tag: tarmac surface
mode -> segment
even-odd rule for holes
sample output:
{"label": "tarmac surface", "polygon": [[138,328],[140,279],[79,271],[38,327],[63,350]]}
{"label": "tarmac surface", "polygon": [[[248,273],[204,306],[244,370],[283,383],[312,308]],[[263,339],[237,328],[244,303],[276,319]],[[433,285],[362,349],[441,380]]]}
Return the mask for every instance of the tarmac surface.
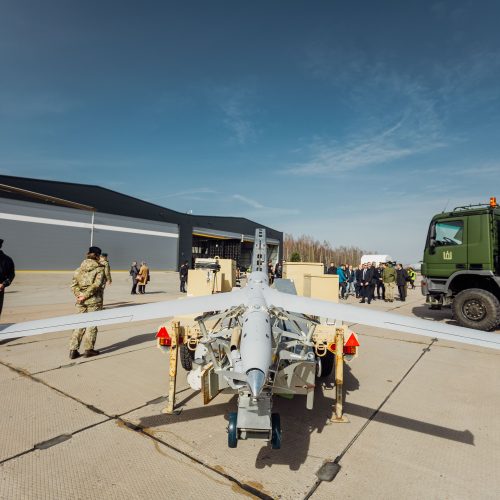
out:
{"label": "tarmac surface", "polygon": [[[236,408],[235,396],[222,394],[205,407],[199,394],[188,387],[184,370],[179,369],[177,407],[182,411],[177,415],[162,414],[168,391],[168,356],[156,348],[155,336],[159,321],[100,327],[96,347],[102,352],[98,357],[71,361],[68,357],[69,331],[11,340],[0,345],[0,499],[177,498],[278,498],[287,499],[378,498],[382,499],[445,498],[500,498],[500,390],[500,352],[352,324],[352,330],[359,334],[360,356],[345,366],[345,412],[349,423],[330,423],[334,401],[333,379],[328,379],[316,389],[314,411],[305,410],[305,397],[274,398],[274,410],[281,414],[283,437],[281,450],[273,450],[261,440],[239,441],[236,449],[227,448],[227,415]],[[2,324],[74,313],[74,305],[68,286],[72,273],[19,273],[6,294]],[[105,292],[106,308],[179,298],[177,273],[154,273],[146,295],[131,296],[128,274],[114,273],[112,285]],[[419,289],[410,290],[407,302],[359,304],[364,307],[452,323],[450,310],[428,311]],[[336,474],[332,481],[321,481],[316,474],[325,462]],[[351,297],[345,302],[354,304],[358,301]]]}

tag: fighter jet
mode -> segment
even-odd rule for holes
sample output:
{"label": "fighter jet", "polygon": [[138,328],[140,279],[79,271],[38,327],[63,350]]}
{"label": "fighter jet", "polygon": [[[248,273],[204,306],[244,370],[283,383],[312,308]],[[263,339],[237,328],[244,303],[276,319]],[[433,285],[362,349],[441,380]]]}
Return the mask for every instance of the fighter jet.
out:
{"label": "fighter jet", "polygon": [[[279,415],[272,412],[272,395],[277,394],[305,394],[307,409],[312,409],[316,377],[329,371],[325,366],[314,339],[314,330],[326,319],[361,324],[418,335],[496,349],[500,349],[500,338],[490,333],[383,312],[299,296],[270,287],[267,270],[267,249],[265,229],[256,229],[251,271],[245,287],[225,293],[141,305],[14,324],[0,330],[0,341],[15,338],[85,327],[123,323],[197,313],[205,313],[197,318],[201,333],[193,353],[193,368],[187,378],[192,388],[199,389],[210,371],[215,375],[210,378],[214,391],[231,390],[238,394],[238,411],[229,415],[228,445],[235,448],[238,438],[259,437],[270,440],[273,448],[279,448],[281,444],[281,427]],[[206,319],[212,320],[216,325],[207,329]]]}

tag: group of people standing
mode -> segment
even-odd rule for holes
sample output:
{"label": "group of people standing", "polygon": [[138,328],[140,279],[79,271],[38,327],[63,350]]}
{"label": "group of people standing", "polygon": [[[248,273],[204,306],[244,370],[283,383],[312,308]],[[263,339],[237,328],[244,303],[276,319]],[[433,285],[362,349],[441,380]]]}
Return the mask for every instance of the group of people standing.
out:
{"label": "group of people standing", "polygon": [[271,285],[274,281],[274,279],[281,279],[283,274],[283,261],[278,261],[274,266],[270,260],[268,264],[268,270],[269,282]]}
{"label": "group of people standing", "polygon": [[375,262],[369,263],[361,264],[355,269],[350,265],[345,264],[337,267],[332,262],[327,269],[327,274],[335,274],[339,276],[340,298],[347,299],[349,295],[353,295],[357,298],[361,298],[360,303],[366,303],[370,304],[372,300],[375,300],[375,292],[378,299],[390,302],[394,302],[395,289],[397,285],[400,300],[405,302],[407,294],[407,286],[415,288],[416,273],[410,266],[406,269],[399,263],[394,267],[394,263],[381,263],[377,266]]}
{"label": "group of people standing", "polygon": [[145,289],[147,284],[150,280],[150,276],[149,269],[146,262],[142,261],[140,267],[137,265],[137,261],[133,261],[130,268],[129,273],[131,277],[132,281],[132,285],[131,294],[145,294]]}

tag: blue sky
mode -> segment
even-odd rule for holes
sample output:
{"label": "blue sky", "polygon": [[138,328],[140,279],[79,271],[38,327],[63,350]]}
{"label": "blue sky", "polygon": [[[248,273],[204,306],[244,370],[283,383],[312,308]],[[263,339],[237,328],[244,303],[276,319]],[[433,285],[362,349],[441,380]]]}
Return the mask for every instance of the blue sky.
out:
{"label": "blue sky", "polygon": [[421,258],[428,221],[435,212],[466,203],[486,202],[491,194],[500,196],[500,37],[498,26],[500,3],[493,1],[251,1],[57,1],[1,0],[0,9],[0,172],[4,174],[98,184],[185,212],[246,217],[294,235],[307,234],[335,245],[354,245],[388,254],[409,263]]}

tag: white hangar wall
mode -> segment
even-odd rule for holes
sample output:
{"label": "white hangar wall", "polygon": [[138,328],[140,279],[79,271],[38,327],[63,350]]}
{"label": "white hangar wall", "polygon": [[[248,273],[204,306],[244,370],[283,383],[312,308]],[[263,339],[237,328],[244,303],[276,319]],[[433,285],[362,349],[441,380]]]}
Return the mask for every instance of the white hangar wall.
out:
{"label": "white hangar wall", "polygon": [[146,261],[152,270],[177,270],[179,233],[178,225],[164,222],[160,222],[96,212],[93,218],[91,212],[69,208],[3,198],[0,198],[0,238],[5,239],[3,250],[12,257],[18,270],[73,270],[78,267],[92,241],[109,255],[112,270],[128,270],[132,260]]}

